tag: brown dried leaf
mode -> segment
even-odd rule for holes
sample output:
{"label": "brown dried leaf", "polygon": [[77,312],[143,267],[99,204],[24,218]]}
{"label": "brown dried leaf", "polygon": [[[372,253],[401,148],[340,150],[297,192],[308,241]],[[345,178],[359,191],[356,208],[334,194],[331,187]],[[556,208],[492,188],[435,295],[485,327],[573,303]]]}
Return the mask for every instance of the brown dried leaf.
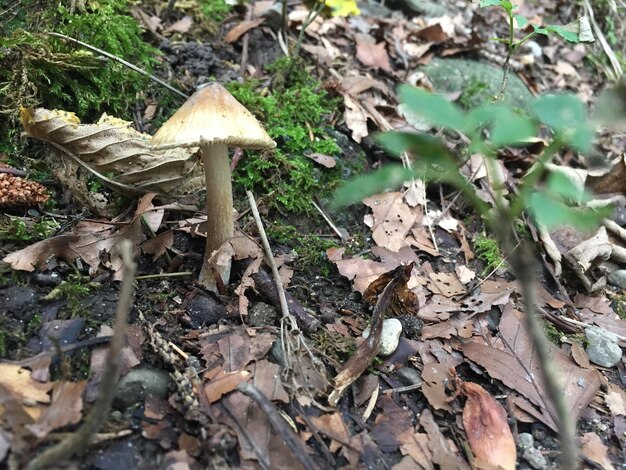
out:
{"label": "brown dried leaf", "polygon": [[454,273],[428,273],[428,281],[427,288],[435,294],[439,294],[449,298],[464,294],[466,293],[466,289]]}
{"label": "brown dried leaf", "polygon": [[161,257],[166,251],[168,249],[172,247],[174,239],[174,234],[173,230],[169,230],[159,234],[155,237],[150,239],[142,244],[141,247],[142,252],[146,254],[153,254],[153,261],[155,261]]}
{"label": "brown dried leaf", "polygon": [[253,377],[253,385],[259,389],[270,401],[279,401],[283,403],[289,403],[289,396],[283,385],[280,374],[281,367],[277,364],[271,362],[266,359],[261,359],[249,367]]}
{"label": "brown dried leaf", "polygon": [[367,120],[369,115],[357,101],[345,93],[344,98],[344,118],[347,126],[351,131],[351,136],[355,142],[360,143],[363,138],[368,136],[369,132],[367,126]]}
{"label": "brown dried leaf", "polygon": [[[555,412],[552,405],[545,399],[547,395],[544,388],[539,360],[526,330],[522,313],[513,309],[510,304],[505,307],[499,326],[502,343],[497,348],[479,341],[471,341],[461,345],[460,348],[466,357],[484,367],[491,377],[500,380],[507,386],[532,402],[541,411],[537,418],[556,431]],[[550,346],[550,355],[555,363],[555,369],[560,372],[562,379],[562,394],[575,420],[579,418],[582,412],[595,395],[601,383],[596,371],[582,369],[558,347]]]}
{"label": "brown dried leaf", "polygon": [[[92,173],[117,192],[128,195],[135,195],[150,192],[184,194],[201,188],[205,182],[201,163],[194,150],[181,148],[165,150],[155,150],[150,145],[151,136],[139,133],[130,127],[131,123],[104,114],[97,124],[80,124],[80,120],[73,114],[64,111],[28,108],[21,111],[21,121],[28,136],[47,142],[62,151],[64,155]],[[104,174],[114,174],[105,178]]]}
{"label": "brown dried leaf", "polygon": [[50,403],[50,397],[47,393],[55,386],[55,382],[42,383],[35,381],[31,378],[31,372],[27,369],[25,369],[18,365],[4,363],[0,363],[0,384],[14,399],[23,404],[44,403]]}
{"label": "brown dried leaf", "polygon": [[596,463],[601,468],[605,470],[615,470],[615,467],[611,464],[611,460],[608,456],[608,449],[599,436],[591,431],[581,436],[580,441],[581,449],[583,456]]}
{"label": "brown dried leaf", "polygon": [[442,433],[434,419],[432,412],[427,408],[422,413],[420,417],[419,422],[428,435],[428,446],[432,454],[432,462],[437,465],[442,469],[453,470],[451,469],[462,470],[466,470],[470,468],[458,451],[452,440],[446,439]]}
{"label": "brown dried leaf", "polygon": [[416,221],[422,217],[421,208],[411,208],[404,200],[402,193],[397,192],[374,195],[363,200],[364,204],[372,209],[372,216],[366,218],[365,222],[372,230],[372,237],[378,246],[384,247],[396,252],[401,248],[408,245],[406,238]]}
{"label": "brown dried leaf", "polygon": [[232,372],[225,372],[222,368],[218,367],[205,374],[205,378],[210,380],[204,384],[204,390],[207,400],[210,404],[218,401],[225,395],[235,390],[240,383],[249,380],[252,374],[249,371],[239,370]]}
{"label": "brown dried leaf", "polygon": [[304,155],[308,158],[312,160],[318,164],[327,168],[332,168],[336,166],[336,160],[332,157],[324,154],[318,153],[311,153]]}
{"label": "brown dried leaf", "polygon": [[479,467],[486,464],[490,467],[505,470],[516,470],[516,445],[509,427],[506,412],[502,405],[478,384],[467,382],[461,382],[461,392],[468,397],[463,410],[463,423],[467,437]]}
{"label": "brown dried leaf", "polygon": [[358,60],[367,67],[374,68],[379,68],[387,72],[391,72],[392,71],[386,49],[386,45],[384,42],[376,43],[374,38],[365,34],[355,34],[356,46],[356,55]]}
{"label": "brown dried leaf", "polygon": [[72,382],[63,381],[56,384],[52,393],[52,401],[51,406],[47,407],[36,423],[28,426],[28,428],[33,434],[39,438],[45,437],[52,431],[68,425],[79,423],[82,417],[82,410],[83,406],[82,393],[87,383],[86,381]]}
{"label": "brown dried leaf", "polygon": [[264,22],[264,18],[254,19],[255,20],[243,21],[238,24],[229,31],[224,38],[224,41],[228,44],[232,43],[236,41],[242,36],[252,29],[259,26]]}
{"label": "brown dried leaf", "polygon": [[151,202],[156,194],[150,192],[141,198],[132,221],[123,226],[86,221],[82,221],[77,224],[70,234],[61,235],[44,240],[7,255],[4,259],[15,270],[33,271],[53,255],[64,259],[69,263],[74,263],[76,259],[80,258],[89,265],[93,272],[99,269],[101,265],[114,271],[113,280],[121,280],[122,259],[113,249],[120,239],[129,239],[135,246],[139,246],[143,241],[145,237],[142,230],[141,219],[144,214],[148,214],[147,223],[153,224],[163,216],[162,210],[154,210]]}
{"label": "brown dried leaf", "polygon": [[396,451],[403,441],[403,434],[408,430],[412,430],[413,412],[396,404],[391,395],[384,395],[377,400],[377,406],[381,411],[377,416],[371,431],[371,436],[383,452],[387,453]]}
{"label": "brown dried leaf", "polygon": [[187,33],[191,27],[193,23],[192,17],[186,15],[179,20],[173,23],[163,30],[163,34],[172,33]]}

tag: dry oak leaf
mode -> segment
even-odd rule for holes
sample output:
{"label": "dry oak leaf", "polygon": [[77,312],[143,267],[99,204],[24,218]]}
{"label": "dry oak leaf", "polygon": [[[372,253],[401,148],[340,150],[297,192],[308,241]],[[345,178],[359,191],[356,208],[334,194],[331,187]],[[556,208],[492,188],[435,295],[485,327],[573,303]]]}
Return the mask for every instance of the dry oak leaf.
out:
{"label": "dry oak leaf", "polygon": [[417,208],[411,208],[404,200],[402,193],[398,192],[392,192],[375,195],[364,199],[363,203],[372,209],[372,214],[368,216],[364,219],[365,223],[372,229],[372,237],[378,246],[384,247],[396,252],[403,247],[409,245],[406,239],[416,221],[421,218],[421,209]]}
{"label": "dry oak leaf", "polygon": [[32,379],[30,370],[25,369],[18,365],[4,363],[0,363],[0,385],[7,390],[12,397],[21,403],[31,405],[34,403],[50,403],[50,397],[48,393],[55,385],[55,382],[41,383]]}
{"label": "dry oak leaf", "polygon": [[46,408],[36,423],[26,426],[32,433],[39,438],[47,436],[51,431],[61,428],[65,426],[79,423],[82,417],[83,400],[82,395],[86,385],[87,381],[71,382],[64,381],[56,384],[52,393],[52,402],[50,406]]}
{"label": "dry oak leaf", "polygon": [[80,120],[72,113],[56,110],[21,108],[21,121],[27,136],[46,142],[55,147],[74,162],[80,165],[101,180],[108,186],[119,193],[132,196],[150,192],[173,194],[184,194],[200,189],[205,181],[202,167],[199,158],[195,155],[196,149],[179,148],[164,150],[156,150],[150,146],[151,136],[138,132],[130,127],[132,123],[103,114],[97,124],[80,124]]}
{"label": "dry oak leaf", "polygon": [[368,136],[369,132],[367,126],[367,120],[369,115],[357,101],[346,93],[344,96],[344,118],[347,126],[351,131],[351,136],[355,142],[360,143],[363,138]]}

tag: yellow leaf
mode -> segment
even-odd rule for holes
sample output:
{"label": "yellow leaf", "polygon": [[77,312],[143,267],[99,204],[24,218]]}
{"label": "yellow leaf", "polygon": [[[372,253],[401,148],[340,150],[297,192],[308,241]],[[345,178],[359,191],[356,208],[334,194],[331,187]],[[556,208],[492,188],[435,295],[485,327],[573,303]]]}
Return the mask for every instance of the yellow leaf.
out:
{"label": "yellow leaf", "polygon": [[360,11],[355,0],[326,0],[325,3],[332,11],[332,16],[343,16],[356,15],[360,14]]}

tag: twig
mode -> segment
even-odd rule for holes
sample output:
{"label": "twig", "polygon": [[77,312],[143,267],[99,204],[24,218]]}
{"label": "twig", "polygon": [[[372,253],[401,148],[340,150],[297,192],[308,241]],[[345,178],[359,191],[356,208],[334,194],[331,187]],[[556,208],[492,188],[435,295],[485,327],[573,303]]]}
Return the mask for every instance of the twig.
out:
{"label": "twig", "polygon": [[311,201],[313,205],[320,214],[329,225],[334,232],[338,235],[342,242],[346,242],[349,236],[345,233],[341,232],[328,216],[315,201]]}
{"label": "twig", "polygon": [[314,460],[309,455],[302,441],[279,414],[274,406],[259,389],[246,382],[242,382],[237,386],[237,390],[249,397],[253,400],[266,415],[273,429],[292,452],[294,457],[302,464],[303,468],[316,470],[320,468]]}
{"label": "twig", "polygon": [[266,256],[266,263],[270,266],[274,279],[278,293],[283,318],[293,318],[289,310],[282,281],[278,269],[274,260],[273,254],[265,231],[261,220],[257,205],[252,192],[246,191],[252,213],[255,220]]}
{"label": "twig", "polygon": [[144,280],[164,278],[179,277],[189,276],[194,274],[195,273],[188,271],[184,271],[186,272],[164,273],[138,276],[134,279],[139,280]]}
{"label": "twig", "polygon": [[134,71],[147,77],[176,94],[185,99],[189,98],[189,96],[165,82],[157,77],[138,67],[114,55],[95,47],[66,35],[54,32],[46,32],[46,34],[73,42],[79,45],[117,62],[129,68]]}
{"label": "twig", "polygon": [[105,420],[112,403],[119,374],[122,359],[121,352],[125,344],[128,315],[131,307],[136,265],[132,258],[132,243],[128,240],[124,239],[117,245],[123,261],[124,276],[117,307],[115,322],[113,328],[114,332],[110,347],[105,370],[99,391],[99,396],[90,413],[79,428],[58,444],[42,453],[28,464],[27,470],[36,470],[56,466],[61,461],[87,450],[90,441]]}
{"label": "twig", "polygon": [[[240,68],[241,78],[245,77],[248,60],[249,45],[250,39],[249,32],[245,32],[243,36],[242,45],[241,59],[240,64]],[[253,8],[251,4],[247,4],[246,7],[246,13],[245,20],[249,22],[252,18],[252,12]],[[233,169],[231,166],[231,171]]]}

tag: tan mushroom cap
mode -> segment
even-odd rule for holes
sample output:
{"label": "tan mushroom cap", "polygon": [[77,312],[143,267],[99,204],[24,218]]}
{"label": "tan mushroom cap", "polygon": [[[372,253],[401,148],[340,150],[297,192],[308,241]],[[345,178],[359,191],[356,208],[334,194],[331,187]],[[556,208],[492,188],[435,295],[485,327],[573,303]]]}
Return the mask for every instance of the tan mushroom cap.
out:
{"label": "tan mushroom cap", "polygon": [[204,144],[224,144],[231,147],[258,149],[273,149],[276,144],[253,115],[222,86],[215,82],[195,92],[163,126],[157,131],[151,140],[151,144],[155,147],[163,149],[177,147],[185,147],[200,146]]}

